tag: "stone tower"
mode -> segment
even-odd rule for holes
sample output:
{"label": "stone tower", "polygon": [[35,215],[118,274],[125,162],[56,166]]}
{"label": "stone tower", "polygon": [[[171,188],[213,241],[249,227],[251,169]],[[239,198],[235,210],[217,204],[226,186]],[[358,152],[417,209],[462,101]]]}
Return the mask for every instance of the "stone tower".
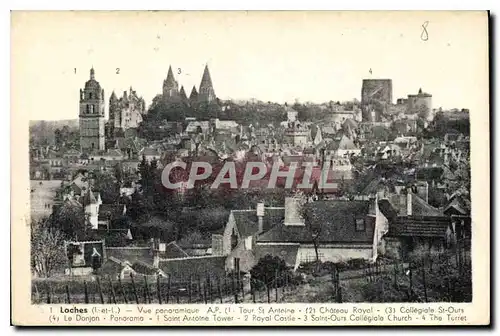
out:
{"label": "stone tower", "polygon": [[187,101],[188,103],[188,99],[185,91],[183,86],[182,85],[179,93],[179,94],[181,101],[186,103]]}
{"label": "stone tower", "polygon": [[216,98],[216,96],[213,87],[211,77],[209,72],[208,65],[206,65],[204,71],[199,89],[198,98],[199,102],[202,103],[209,103],[213,102]]}
{"label": "stone tower", "polygon": [[85,152],[94,151],[100,151],[105,149],[105,108],[104,91],[95,79],[95,72],[93,68],[90,71],[90,78],[85,84],[84,89],[80,89],[80,107],[79,116],[80,138],[80,144],[81,150]]}
{"label": "stone tower", "polygon": [[164,81],[163,84],[163,98],[168,101],[170,101],[175,100],[179,98],[179,93],[178,82],[175,80],[171,66],[169,66],[167,77]]}
{"label": "stone tower", "polygon": [[198,93],[195,86],[193,86],[189,99],[190,103],[193,104],[197,103],[198,101]]}

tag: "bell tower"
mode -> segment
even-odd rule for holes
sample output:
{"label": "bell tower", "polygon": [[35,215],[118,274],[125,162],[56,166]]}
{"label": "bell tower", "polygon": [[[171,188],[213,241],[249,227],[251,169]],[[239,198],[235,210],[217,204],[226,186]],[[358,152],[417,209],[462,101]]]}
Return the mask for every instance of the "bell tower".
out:
{"label": "bell tower", "polygon": [[80,105],[79,116],[80,138],[80,145],[82,152],[89,152],[105,150],[105,108],[104,91],[95,79],[95,72],[93,68],[90,71],[90,78],[85,84],[84,89],[80,89]]}

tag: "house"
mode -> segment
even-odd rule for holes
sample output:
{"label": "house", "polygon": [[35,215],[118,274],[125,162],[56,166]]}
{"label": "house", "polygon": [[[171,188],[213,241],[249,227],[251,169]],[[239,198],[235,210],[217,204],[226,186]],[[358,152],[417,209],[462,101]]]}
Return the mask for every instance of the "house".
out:
{"label": "house", "polygon": [[90,187],[85,194],[85,195],[81,197],[80,202],[84,208],[84,212],[86,219],[90,224],[93,230],[97,230],[99,227],[99,222],[98,218],[99,214],[99,207],[101,206],[102,202],[99,192],[94,192]]}
{"label": "house", "polygon": [[409,186],[405,188],[397,189],[395,193],[388,195],[379,201],[379,206],[382,212],[389,222],[389,229],[384,239],[383,249],[386,254],[391,255],[398,258],[405,257],[417,248],[422,247],[431,250],[443,250],[452,237],[453,233],[450,217],[444,214],[442,210],[429,205],[426,199],[426,188],[427,184],[418,187],[413,186]]}
{"label": "house", "polygon": [[66,275],[81,276],[92,274],[93,272],[101,267],[106,257],[105,241],[67,241],[65,244],[65,249],[69,262],[69,268],[66,269]]}
{"label": "house", "polygon": [[339,138],[334,139],[334,140],[327,144],[325,150],[325,154],[329,157],[348,157],[352,155],[360,155],[361,151],[351,138],[344,134]]}
{"label": "house", "polygon": [[98,225],[99,229],[108,230],[112,228],[112,223],[126,214],[127,209],[125,204],[101,204],[98,210]]}
{"label": "house", "polygon": [[113,280],[118,280],[129,279],[132,273],[133,277],[138,274],[133,268],[131,263],[127,261],[122,261],[114,257],[110,256],[105,261],[99,270],[98,273],[103,276],[106,276]]}
{"label": "house", "polygon": [[154,160],[160,160],[161,154],[160,150],[157,148],[144,147],[139,153],[139,157],[145,157],[146,161],[150,162]]}
{"label": "house", "polygon": [[[226,256],[226,269],[230,270],[236,268],[242,271],[247,272],[259,261],[255,259],[253,252],[258,235],[280,223],[284,218],[285,207],[265,207],[263,203],[258,203],[256,209],[246,210],[232,210],[229,215],[227,223],[222,234],[216,234],[212,235],[212,254],[215,256]],[[239,261],[239,265],[234,265],[235,259]]]}
{"label": "house", "polygon": [[305,205],[303,216],[298,209],[299,204],[296,198],[287,198],[285,202],[285,218],[283,222],[275,226],[258,237],[255,249],[258,255],[269,254],[283,257],[289,266],[295,269],[302,263],[316,261],[316,247],[318,251],[318,256],[322,263],[326,261],[337,262],[358,258],[373,260],[377,258],[381,238],[387,230],[387,220],[379,210],[376,198],[366,201],[329,200],[325,201],[314,201]]}
{"label": "house", "polygon": [[67,162],[72,163],[78,163],[79,160],[82,154],[81,152],[75,149],[69,149],[63,154],[63,158],[67,160]]}

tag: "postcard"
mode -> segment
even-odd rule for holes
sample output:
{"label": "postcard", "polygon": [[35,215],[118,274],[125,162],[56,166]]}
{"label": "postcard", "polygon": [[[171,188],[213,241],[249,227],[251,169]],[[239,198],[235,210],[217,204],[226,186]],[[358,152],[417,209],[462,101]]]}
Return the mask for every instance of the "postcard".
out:
{"label": "postcard", "polygon": [[11,12],[11,157],[12,325],[25,326],[278,326],[489,325],[490,321],[489,16],[485,11],[15,11]]}

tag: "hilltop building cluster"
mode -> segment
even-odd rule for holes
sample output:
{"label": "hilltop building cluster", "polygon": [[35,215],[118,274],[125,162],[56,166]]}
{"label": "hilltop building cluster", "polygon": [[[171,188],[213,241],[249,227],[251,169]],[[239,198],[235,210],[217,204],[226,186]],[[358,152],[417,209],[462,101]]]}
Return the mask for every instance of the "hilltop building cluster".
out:
{"label": "hilltop building cluster", "polygon": [[[186,117],[183,121],[164,120],[158,127],[169,130],[168,136],[158,140],[141,139],[137,131],[148,112],[143,98],[132,88],[118,96],[113,92],[109,99],[109,119],[105,118],[105,93],[91,68],[90,78],[81,90],[79,115],[80,149],[51,146],[31,148],[31,179],[36,181],[31,192],[35,194],[45,180],[59,180],[61,186],[47,202],[55,213],[76,213],[96,236],[93,240],[75,240],[69,243],[79,252],[72,255],[66,274],[84,276],[96,271],[93,259],[101,258],[100,271],[114,278],[124,277],[126,273],[164,275],[181,269],[185,276],[203,276],[205,271],[220,274],[236,270],[247,272],[265,255],[280,256],[293,271],[312,261],[347,262],[354,259],[363,259],[372,262],[383,256],[404,258],[418,247],[442,252],[471,237],[470,200],[467,177],[469,158],[469,139],[467,133],[449,132],[444,137],[422,136],[433,128],[434,113],[431,95],[420,90],[393,104],[391,79],[362,80],[361,101],[322,104],[317,110],[327,111],[325,119],[312,121],[301,115],[297,109],[286,104],[282,106],[283,118],[280,123],[260,125],[256,122],[246,124],[230,119]],[[335,187],[324,189],[315,185],[305,193],[294,192],[281,196],[281,190],[263,190],[259,184],[252,185],[249,191],[239,198],[252,203],[237,207],[237,193],[229,197],[221,190],[212,191],[201,183],[190,194],[184,187],[165,195],[157,176],[166,165],[180,160],[188,165],[202,161],[216,167],[232,161],[236,168],[248,162],[261,162],[269,167],[277,162],[285,169],[292,163],[311,163],[313,178],[327,164],[332,168],[328,179]],[[217,100],[208,66],[205,66],[199,88],[193,87],[188,98],[184,86],[179,85],[170,66],[162,87],[161,99],[168,104],[219,104],[221,109],[230,109],[231,103]],[[212,203],[225,201],[221,216],[213,220],[215,209],[202,214],[204,207],[197,203],[204,200]],[[205,224],[211,220],[215,222],[200,235],[194,235],[192,226]],[[172,179],[183,184],[188,183],[188,177],[179,171]],[[110,244],[116,235],[126,237],[124,242]],[[298,170],[294,180],[301,181],[305,170]],[[161,210],[172,206],[172,202],[178,202],[175,211]],[[267,174],[260,181],[267,186]],[[320,232],[316,238],[310,232]]]}

